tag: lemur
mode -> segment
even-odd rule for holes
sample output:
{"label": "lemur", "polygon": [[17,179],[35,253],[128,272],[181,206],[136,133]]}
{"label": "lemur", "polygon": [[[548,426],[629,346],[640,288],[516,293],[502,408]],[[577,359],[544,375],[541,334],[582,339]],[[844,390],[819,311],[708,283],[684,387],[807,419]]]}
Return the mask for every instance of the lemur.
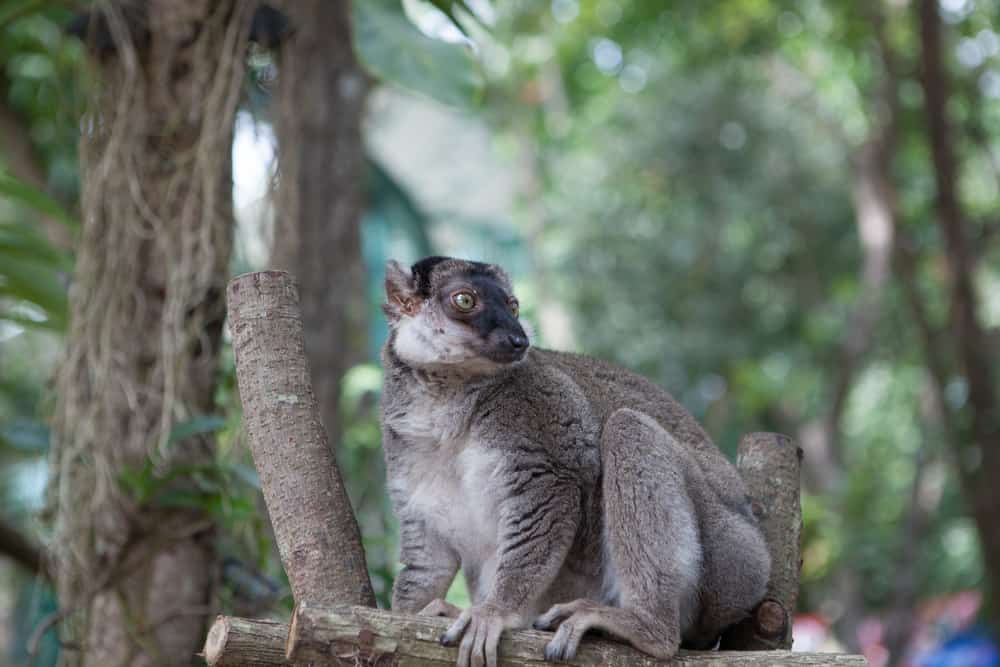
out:
{"label": "lemur", "polygon": [[[694,419],[669,393],[635,373],[587,356],[533,348],[519,319],[518,302],[506,273],[497,265],[431,256],[407,268],[391,260],[386,267],[384,310],[391,330],[382,352],[384,379],[381,419],[390,497],[400,524],[401,566],[392,594],[393,610],[455,617],[440,641],[459,646],[458,665],[496,665],[498,638],[504,629],[529,626],[556,632],[544,651],[546,660],[572,660],[586,631],[600,629],[659,659],[672,657],[680,645],[712,646],[725,628],[745,617],[764,596],[771,562],[739,474]],[[466,578],[473,606],[461,611],[442,600],[460,566]]]}

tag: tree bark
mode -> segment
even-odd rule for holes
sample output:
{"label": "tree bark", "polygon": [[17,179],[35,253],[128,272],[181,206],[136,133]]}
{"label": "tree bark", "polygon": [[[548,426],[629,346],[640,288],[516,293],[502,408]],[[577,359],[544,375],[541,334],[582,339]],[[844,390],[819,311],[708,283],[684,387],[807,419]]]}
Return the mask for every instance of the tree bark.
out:
{"label": "tree bark", "polygon": [[[296,661],[318,661],[326,665],[454,665],[459,648],[442,646],[437,639],[452,624],[450,619],[400,614],[380,610],[342,606],[325,608],[299,604],[288,631],[287,658]],[[681,666],[752,667],[831,665],[861,667],[867,664],[863,657],[854,655],[795,653],[785,651],[682,651],[671,661],[660,661],[624,644],[590,637],[584,639],[575,658],[567,664],[586,666],[629,667]],[[543,659],[544,646],[552,639],[552,633],[529,630],[516,630],[503,632],[498,652],[500,665],[548,665]]]}
{"label": "tree bark", "polygon": [[732,650],[790,649],[792,644],[792,622],[797,603],[801,562],[800,545],[802,518],[800,499],[800,479],[802,450],[784,435],[771,433],[754,433],[743,436],[738,447],[737,467],[747,487],[752,509],[759,521],[772,562],[766,597],[747,619],[727,631],[722,637],[721,648]]}
{"label": "tree bark", "polygon": [[298,292],[289,273],[270,271],[241,275],[230,282],[227,295],[238,382],[248,437],[284,568],[296,601],[375,605],[358,527],[333,455],[320,421],[306,361]]}
{"label": "tree bark", "polygon": [[308,357],[321,419],[335,450],[342,430],[339,413],[340,385],[346,369],[364,358],[367,295],[360,237],[365,167],[360,123],[368,84],[353,54],[350,0],[292,0],[282,5],[291,25],[290,35],[282,42],[279,66],[276,122],[279,156],[279,181],[271,267],[292,272],[298,281]]}
{"label": "tree bark", "polygon": [[918,7],[918,18],[921,40],[920,61],[927,122],[927,137],[930,145],[936,188],[935,204],[938,224],[944,238],[950,297],[950,331],[968,390],[967,410],[969,426],[963,430],[957,457],[960,477],[978,529],[987,581],[995,619],[997,599],[1000,594],[1000,496],[995,490],[995,481],[1000,474],[1000,406],[997,401],[994,362],[990,346],[978,316],[978,304],[972,278],[977,258],[968,245],[965,214],[957,192],[958,165],[953,149],[955,143],[947,113],[947,106],[950,95],[950,82],[942,57],[941,21],[936,0],[921,0]]}
{"label": "tree bark", "polygon": [[[81,122],[82,226],[74,283],[70,293],[70,325],[65,356],[56,380],[57,400],[53,423],[51,501],[57,506],[54,545],[58,565],[57,586],[63,621],[63,665],[188,665],[201,642],[212,588],[214,524],[204,509],[171,506],[122,483],[130,477],[141,487],[178,467],[211,463],[210,437],[170,438],[175,425],[215,411],[214,395],[224,310],[223,294],[232,241],[231,152],[233,119],[241,90],[251,2],[246,0],[168,2],[152,0],[144,4],[147,35],[140,40],[128,26],[119,3],[102,3],[95,9],[109,25],[116,48],[94,56],[100,83],[93,108]],[[180,478],[163,491],[192,494],[196,489]]]}

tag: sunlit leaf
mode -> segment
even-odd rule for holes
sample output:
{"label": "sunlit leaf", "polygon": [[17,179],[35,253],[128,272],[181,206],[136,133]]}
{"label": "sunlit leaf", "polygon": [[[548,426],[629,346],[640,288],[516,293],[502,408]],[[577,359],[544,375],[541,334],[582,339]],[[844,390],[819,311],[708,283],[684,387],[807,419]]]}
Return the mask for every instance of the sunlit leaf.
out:
{"label": "sunlit leaf", "polygon": [[6,253],[0,247],[0,295],[11,299],[28,301],[44,311],[53,328],[65,329],[67,321],[68,303],[67,292],[59,273],[50,265],[28,258],[23,258],[13,253]]}

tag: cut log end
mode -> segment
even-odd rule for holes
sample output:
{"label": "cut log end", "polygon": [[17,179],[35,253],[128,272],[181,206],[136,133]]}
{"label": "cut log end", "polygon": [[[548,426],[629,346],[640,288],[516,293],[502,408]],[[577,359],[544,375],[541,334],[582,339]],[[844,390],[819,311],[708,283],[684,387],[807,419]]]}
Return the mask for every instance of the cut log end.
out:
{"label": "cut log end", "polygon": [[758,606],[754,613],[754,622],[758,633],[763,637],[774,640],[784,637],[789,625],[789,615],[782,604],[776,600],[766,599]]}
{"label": "cut log end", "polygon": [[204,658],[207,664],[211,667],[217,665],[225,653],[229,635],[230,624],[227,618],[223,616],[218,616],[211,627],[206,640],[203,651]]}

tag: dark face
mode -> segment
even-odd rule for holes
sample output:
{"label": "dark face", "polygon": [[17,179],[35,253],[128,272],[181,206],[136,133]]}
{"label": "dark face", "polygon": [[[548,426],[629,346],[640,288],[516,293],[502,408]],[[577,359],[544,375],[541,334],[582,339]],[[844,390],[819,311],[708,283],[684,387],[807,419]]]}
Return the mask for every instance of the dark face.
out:
{"label": "dark face", "polygon": [[478,355],[495,363],[506,364],[522,360],[529,346],[529,341],[518,319],[518,301],[492,275],[472,273],[458,276],[444,284],[436,295],[440,310],[450,321],[468,331],[467,346],[473,349]]}
{"label": "dark face", "polygon": [[417,367],[448,367],[471,374],[486,374],[523,359],[529,346],[529,340],[518,318],[518,303],[511,291],[509,279],[499,266],[477,262],[437,256],[421,260],[408,269],[393,261],[386,266],[386,303],[382,306],[392,330],[390,341],[393,351],[402,361]]}

